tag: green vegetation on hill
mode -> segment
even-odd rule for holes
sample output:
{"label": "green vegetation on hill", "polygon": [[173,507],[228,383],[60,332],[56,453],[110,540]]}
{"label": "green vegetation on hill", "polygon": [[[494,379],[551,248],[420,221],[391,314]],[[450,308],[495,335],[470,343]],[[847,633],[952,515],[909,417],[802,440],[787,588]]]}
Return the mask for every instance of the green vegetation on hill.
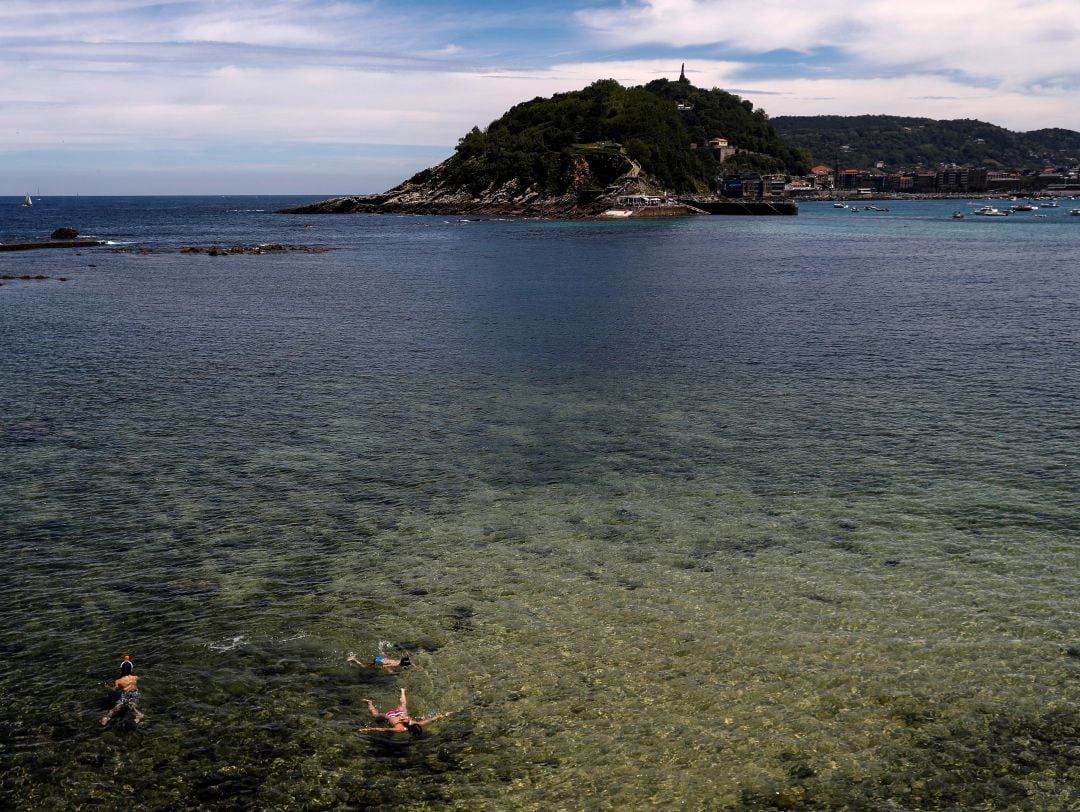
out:
{"label": "green vegetation on hill", "polygon": [[847,168],[867,168],[880,161],[889,169],[946,163],[994,168],[1041,169],[1047,165],[1072,165],[1080,161],[1080,133],[1062,129],[1048,129],[1017,133],[989,123],[971,119],[943,120],[877,115],[860,116],[779,116],[771,120],[772,125],[792,146],[806,150],[813,156],[814,162],[832,166],[837,160]]}
{"label": "green vegetation on hill", "polygon": [[806,174],[811,165],[809,153],[793,149],[778,135],[766,113],[760,109],[755,110],[751,102],[719,89],[702,90],[683,80],[675,81],[660,78],[645,85],[645,89],[673,103],[683,102],[688,108],[679,113],[690,142],[699,146],[695,153],[710,179],[716,174],[717,164],[705,147],[709,139],[718,136],[725,138],[741,152],[724,162],[723,172],[739,172]]}
{"label": "green vegetation on hill", "polygon": [[[671,191],[685,193],[711,190],[716,174],[742,169],[801,172],[808,170],[808,155],[792,151],[773,131],[765,114],[737,96],[718,90],[701,90],[684,81],[655,80],[644,87],[624,87],[613,80],[600,80],[581,90],[518,104],[483,130],[475,127],[460,140],[454,155],[447,161],[445,182],[476,194],[511,183],[555,197],[571,190],[598,189],[627,174],[636,162],[642,174]],[[722,166],[705,146],[709,137],[727,137],[733,146],[751,153],[737,155]],[[679,110],[679,103],[693,105],[692,109]]]}

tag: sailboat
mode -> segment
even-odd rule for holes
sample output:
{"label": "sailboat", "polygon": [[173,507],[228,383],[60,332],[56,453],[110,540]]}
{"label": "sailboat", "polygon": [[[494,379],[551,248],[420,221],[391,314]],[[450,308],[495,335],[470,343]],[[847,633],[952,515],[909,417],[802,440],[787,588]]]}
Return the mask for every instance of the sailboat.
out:
{"label": "sailboat", "polygon": [[33,203],[30,195],[27,193],[22,204],[25,208],[33,205]]}

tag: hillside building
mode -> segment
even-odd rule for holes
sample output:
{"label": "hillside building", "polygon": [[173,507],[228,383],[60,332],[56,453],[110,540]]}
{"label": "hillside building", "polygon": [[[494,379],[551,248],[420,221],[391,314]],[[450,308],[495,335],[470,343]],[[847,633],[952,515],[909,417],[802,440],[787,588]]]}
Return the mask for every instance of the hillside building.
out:
{"label": "hillside building", "polygon": [[714,157],[721,163],[736,153],[736,149],[730,145],[727,139],[722,137],[717,136],[709,139],[708,146]]}

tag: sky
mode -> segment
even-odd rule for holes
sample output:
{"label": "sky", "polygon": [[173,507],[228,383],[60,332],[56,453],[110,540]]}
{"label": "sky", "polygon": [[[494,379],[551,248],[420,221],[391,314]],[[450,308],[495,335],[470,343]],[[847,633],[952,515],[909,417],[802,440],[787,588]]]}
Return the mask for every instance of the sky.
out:
{"label": "sky", "polygon": [[0,195],[273,194],[335,195],[381,191],[450,156],[458,139],[474,126],[484,127],[517,102],[581,88],[602,77],[635,86],[659,77],[677,78],[682,64],[692,84],[736,93],[771,115],[874,114],[979,119],[1020,131],[1056,126],[1080,131],[1080,4],[1075,0],[503,0],[0,0]]}

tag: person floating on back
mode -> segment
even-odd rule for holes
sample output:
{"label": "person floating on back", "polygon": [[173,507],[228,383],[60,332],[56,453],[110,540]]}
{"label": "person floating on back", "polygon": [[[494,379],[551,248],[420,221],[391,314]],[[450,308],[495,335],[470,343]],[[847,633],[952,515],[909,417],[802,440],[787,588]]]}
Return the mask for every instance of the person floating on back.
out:
{"label": "person floating on back", "polygon": [[348,657],[347,661],[363,668],[370,667],[380,667],[390,674],[394,673],[394,669],[399,667],[406,668],[412,666],[410,653],[407,649],[399,660],[387,655],[385,651],[385,646],[380,646],[379,653],[371,660],[366,662],[359,660],[354,654]]}
{"label": "person floating on back", "polygon": [[111,684],[111,689],[121,692],[116,704],[101,718],[100,723],[103,727],[108,725],[114,716],[126,708],[131,709],[136,724],[140,723],[145,715],[138,709],[137,704],[141,695],[138,689],[138,678],[134,673],[134,667],[129,655],[124,655],[121,665],[121,676]]}
{"label": "person floating on back", "polygon": [[371,699],[365,699],[373,719],[383,718],[388,726],[378,726],[359,728],[358,732],[392,732],[403,733],[407,732],[415,736],[421,736],[423,732],[423,727],[430,723],[450,716],[452,712],[440,713],[418,721],[408,713],[405,688],[401,688],[399,705],[396,709],[382,713],[379,712]]}

